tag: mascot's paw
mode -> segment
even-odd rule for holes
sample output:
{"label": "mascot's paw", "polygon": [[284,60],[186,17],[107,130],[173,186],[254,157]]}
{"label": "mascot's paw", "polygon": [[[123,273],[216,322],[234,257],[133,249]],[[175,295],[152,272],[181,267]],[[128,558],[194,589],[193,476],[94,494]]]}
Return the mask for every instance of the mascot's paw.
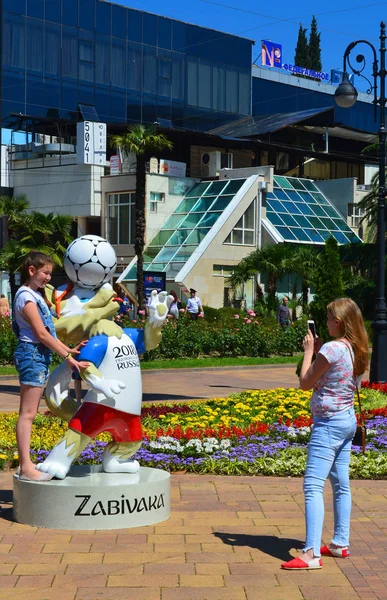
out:
{"label": "mascot's paw", "polygon": [[50,474],[54,477],[60,479],[64,479],[66,476],[69,470],[67,466],[62,464],[61,463],[48,458],[44,462],[37,465],[36,467],[39,471]]}
{"label": "mascot's paw", "polygon": [[173,301],[173,297],[169,295],[165,291],[158,293],[154,289],[151,294],[150,301],[148,307],[149,311],[149,315],[147,323],[153,327],[161,327],[163,324],[168,314],[169,309]]}
{"label": "mascot's paw", "polygon": [[122,381],[114,379],[110,379],[100,378],[93,374],[89,374],[91,375],[86,375],[86,381],[90,386],[93,391],[103,394],[106,398],[114,400],[115,396],[121,392],[121,390],[126,388],[126,385]]}
{"label": "mascot's paw", "polygon": [[118,459],[114,456],[108,452],[103,454],[102,466],[104,471],[110,473],[137,473],[140,469],[140,464],[135,460],[122,460]]}

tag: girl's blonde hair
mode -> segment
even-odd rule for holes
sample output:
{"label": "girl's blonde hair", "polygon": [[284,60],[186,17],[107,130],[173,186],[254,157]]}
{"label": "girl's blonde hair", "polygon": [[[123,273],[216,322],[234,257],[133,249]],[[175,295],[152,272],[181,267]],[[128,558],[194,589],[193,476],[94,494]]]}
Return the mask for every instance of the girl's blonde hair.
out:
{"label": "girl's blonde hair", "polygon": [[364,324],[362,314],[357,304],[352,300],[348,298],[339,298],[330,303],[327,308],[328,312],[339,322],[341,336],[348,340],[354,352],[354,376],[360,376],[367,370],[369,361],[369,345],[368,336]]}

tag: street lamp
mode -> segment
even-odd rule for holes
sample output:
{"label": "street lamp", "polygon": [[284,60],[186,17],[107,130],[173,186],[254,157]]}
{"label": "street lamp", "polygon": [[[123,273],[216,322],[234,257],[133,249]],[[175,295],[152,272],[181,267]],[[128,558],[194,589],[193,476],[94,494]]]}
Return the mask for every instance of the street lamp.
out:
{"label": "street lamp", "polygon": [[[337,88],[334,96],[337,104],[343,108],[348,108],[354,105],[357,99],[357,91],[348,79],[347,62],[352,72],[366,79],[370,86],[366,93],[374,93],[374,110],[375,122],[377,119],[377,105],[379,105],[379,177],[377,223],[377,275],[375,319],[372,324],[374,335],[370,371],[370,381],[374,383],[387,381],[387,318],[385,292],[385,236],[386,226],[385,222],[386,174],[386,145],[385,112],[386,99],[385,92],[386,70],[386,24],[382,21],[380,25],[380,69],[375,47],[366,40],[360,40],[350,43],[344,53],[344,65],[342,82]],[[367,44],[372,50],[373,54],[372,83],[362,73],[366,63],[365,57],[361,54],[356,56],[356,61],[362,66],[355,70],[350,61],[350,52],[359,44]],[[380,81],[380,96],[377,98],[377,82],[378,76]]]}

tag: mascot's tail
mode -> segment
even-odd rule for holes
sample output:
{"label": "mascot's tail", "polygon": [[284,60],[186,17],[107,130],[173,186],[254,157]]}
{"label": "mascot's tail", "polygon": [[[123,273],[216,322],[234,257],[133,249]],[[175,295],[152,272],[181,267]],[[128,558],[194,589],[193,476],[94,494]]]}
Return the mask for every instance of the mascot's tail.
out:
{"label": "mascot's tail", "polygon": [[44,395],[47,406],[50,411],[57,416],[69,422],[81,405],[82,404],[71,398],[70,399],[69,390],[71,380],[72,372],[66,361],[65,361],[53,371],[49,376]]}

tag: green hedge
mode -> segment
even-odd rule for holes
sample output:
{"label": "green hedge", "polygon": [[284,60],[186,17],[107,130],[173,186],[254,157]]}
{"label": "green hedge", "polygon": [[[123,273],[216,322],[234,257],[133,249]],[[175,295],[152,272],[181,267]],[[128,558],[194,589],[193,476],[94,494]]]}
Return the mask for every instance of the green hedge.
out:
{"label": "green hedge", "polygon": [[10,317],[0,316],[0,365],[4,365],[13,364],[13,356],[16,348],[17,340],[12,330]]}

